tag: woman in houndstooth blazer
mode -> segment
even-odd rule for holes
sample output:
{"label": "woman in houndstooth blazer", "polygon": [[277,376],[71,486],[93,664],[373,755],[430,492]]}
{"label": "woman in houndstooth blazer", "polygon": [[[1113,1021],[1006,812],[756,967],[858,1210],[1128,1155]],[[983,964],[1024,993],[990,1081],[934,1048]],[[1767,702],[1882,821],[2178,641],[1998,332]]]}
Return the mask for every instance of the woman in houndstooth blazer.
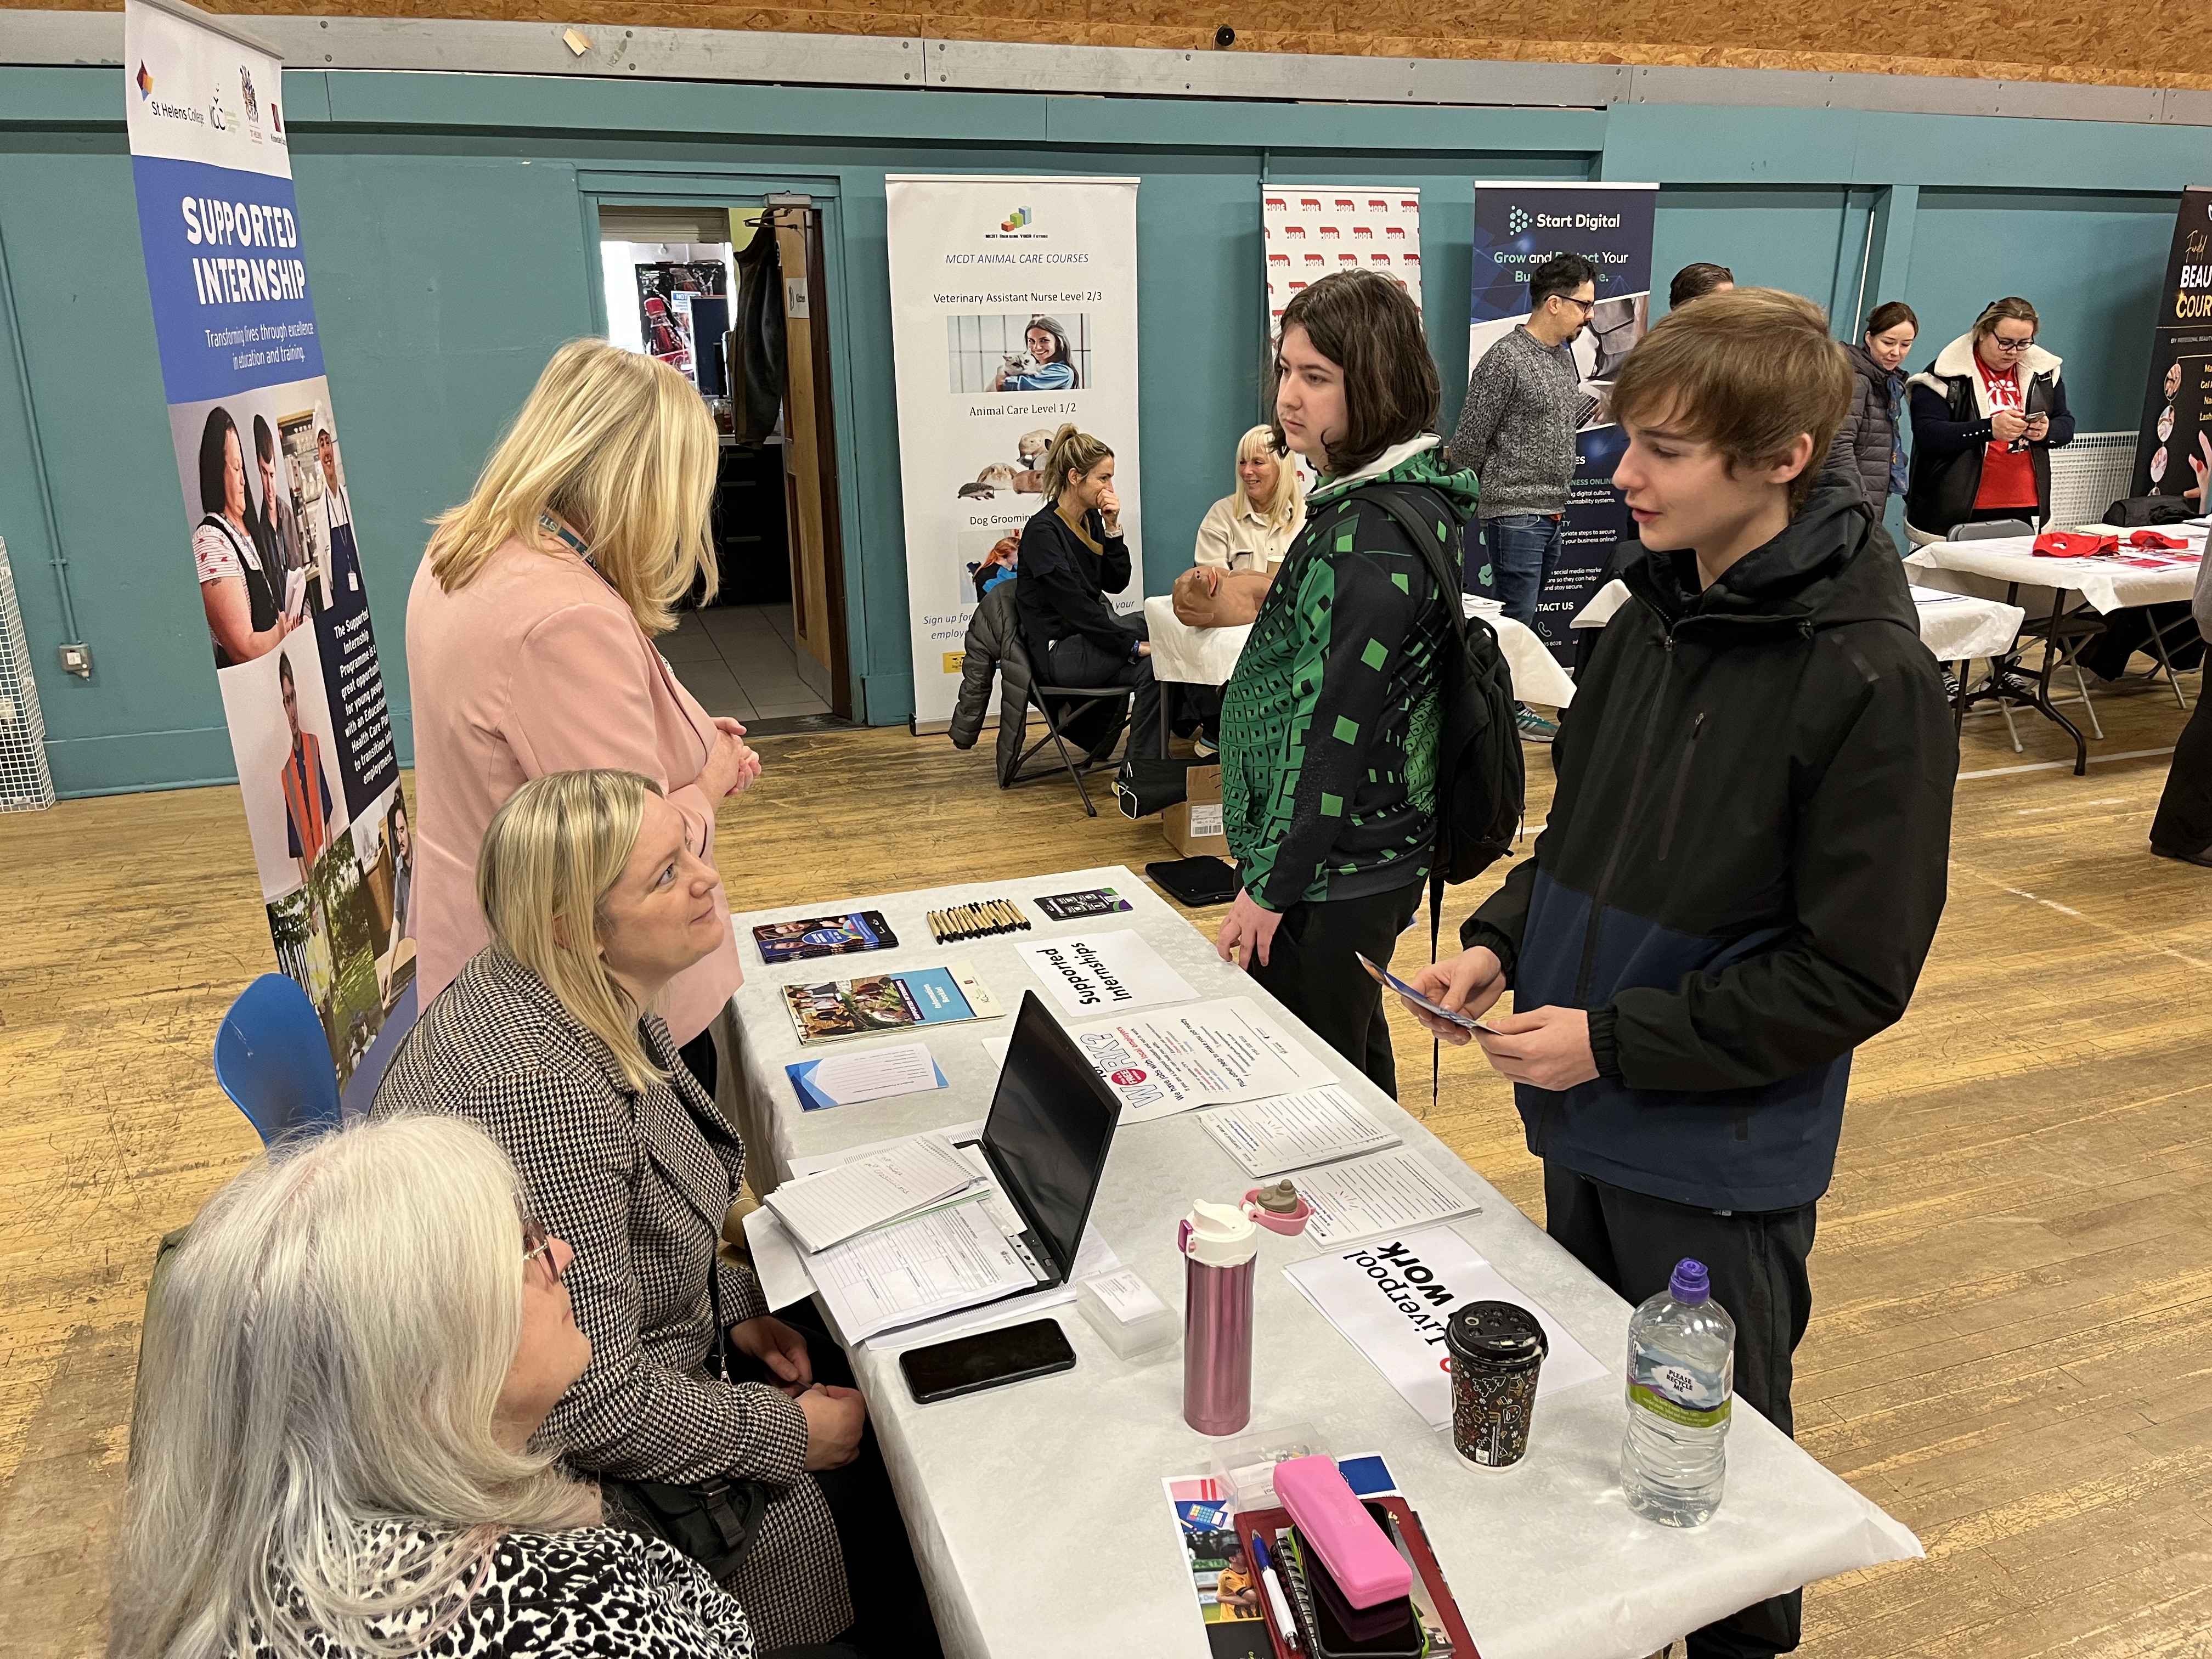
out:
{"label": "woman in houndstooth blazer", "polygon": [[[726,936],[714,872],[688,843],[684,819],[647,778],[623,772],[576,772],[547,775],[518,788],[492,820],[477,864],[478,897],[494,937],[422,1017],[378,1089],[373,1116],[429,1110],[465,1115],[489,1131],[522,1175],[539,1218],[576,1252],[564,1281],[592,1352],[589,1367],[545,1419],[544,1436],[577,1470],[683,1484],[728,1474],[766,1485],[771,1498],[756,1545],[728,1585],[749,1613],[763,1648],[831,1641],[853,1621],[836,1521],[810,1473],[851,1462],[866,1419],[857,1392],[815,1385],[804,1336],[769,1316],[751,1267],[717,1259],[719,1234],[744,1174],[744,1146],[685,1066],[653,1002],[670,980]],[[783,1385],[728,1382],[709,1374],[717,1299],[735,1349],[759,1362]]]}

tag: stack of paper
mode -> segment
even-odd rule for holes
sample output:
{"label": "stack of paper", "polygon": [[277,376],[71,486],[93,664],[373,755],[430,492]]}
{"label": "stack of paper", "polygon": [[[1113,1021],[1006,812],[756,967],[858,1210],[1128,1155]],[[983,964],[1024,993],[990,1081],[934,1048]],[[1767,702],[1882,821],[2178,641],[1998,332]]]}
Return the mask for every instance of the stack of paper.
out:
{"label": "stack of paper", "polygon": [[1085,1225],[1071,1279],[1044,1286],[1018,1237],[1019,1218],[993,1182],[978,1178],[963,1147],[951,1145],[981,1134],[979,1121],[949,1127],[933,1134],[962,1164],[969,1184],[947,1201],[814,1252],[807,1252],[776,1214],[774,1199],[791,1188],[911,1144],[902,1140],[860,1146],[817,1159],[796,1160],[797,1177],[744,1219],[747,1240],[765,1298],[774,1310],[817,1292],[848,1341],[933,1341],[1006,1318],[1017,1307],[1038,1307],[1073,1301],[1073,1279],[1117,1267],[1119,1261],[1091,1225]]}
{"label": "stack of paper", "polygon": [[813,1254],[945,1201],[975,1184],[976,1174],[947,1142],[934,1135],[920,1135],[821,1173],[784,1182],[763,1200],[809,1252]]}
{"label": "stack of paper", "polygon": [[1297,1180],[1298,1192],[1314,1206],[1306,1237],[1324,1248],[1339,1247],[1349,1241],[1408,1230],[1454,1216],[1480,1212],[1480,1204],[1465,1197],[1411,1151],[1401,1150],[1310,1170]]}
{"label": "stack of paper", "polygon": [[1273,1176],[1397,1146],[1401,1137],[1383,1127],[1339,1085],[1220,1108],[1202,1114],[1199,1121],[1254,1176]]}

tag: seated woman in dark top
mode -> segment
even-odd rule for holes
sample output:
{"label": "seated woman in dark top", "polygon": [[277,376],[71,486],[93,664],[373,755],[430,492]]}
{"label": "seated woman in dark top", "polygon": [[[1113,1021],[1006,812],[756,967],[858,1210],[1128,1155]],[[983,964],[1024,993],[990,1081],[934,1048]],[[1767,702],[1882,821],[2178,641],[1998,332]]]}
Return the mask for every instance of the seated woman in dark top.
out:
{"label": "seated woman in dark top", "polygon": [[1036,680],[1040,684],[1075,687],[1130,686],[1135,691],[1129,752],[1132,757],[1158,757],[1162,751],[1159,690],[1153,678],[1144,617],[1117,615],[1104,595],[1123,592],[1131,579],[1131,556],[1119,523],[1120,503],[1113,487],[1114,453],[1103,441],[1069,423],[1056,432],[1042,468],[1047,504],[1024,527],[1021,539],[1018,606]]}

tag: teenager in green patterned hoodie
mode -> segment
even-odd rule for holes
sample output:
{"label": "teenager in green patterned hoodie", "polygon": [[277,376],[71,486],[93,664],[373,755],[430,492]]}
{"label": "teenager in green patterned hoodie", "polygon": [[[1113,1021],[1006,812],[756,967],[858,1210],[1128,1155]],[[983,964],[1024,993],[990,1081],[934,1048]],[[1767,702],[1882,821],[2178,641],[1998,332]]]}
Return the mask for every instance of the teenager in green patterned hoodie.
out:
{"label": "teenager in green patterned hoodie", "polygon": [[1268,591],[1224,696],[1220,737],[1224,829],[1243,881],[1216,946],[1383,1089],[1395,1094],[1395,1061],[1378,987],[1359,969],[1355,952],[1387,965],[1397,938],[1417,908],[1432,856],[1443,650],[1459,591],[1440,592],[1412,530],[1382,511],[1364,488],[1376,483],[1419,486],[1434,507],[1425,528],[1443,543],[1474,513],[1476,478],[1453,468],[1436,434],[1440,381],[1413,302],[1399,283],[1377,273],[1353,270],[1330,276],[1297,295],[1284,313],[1275,367],[1277,427],[1283,441],[1322,474],[1310,500],[1308,523]]}

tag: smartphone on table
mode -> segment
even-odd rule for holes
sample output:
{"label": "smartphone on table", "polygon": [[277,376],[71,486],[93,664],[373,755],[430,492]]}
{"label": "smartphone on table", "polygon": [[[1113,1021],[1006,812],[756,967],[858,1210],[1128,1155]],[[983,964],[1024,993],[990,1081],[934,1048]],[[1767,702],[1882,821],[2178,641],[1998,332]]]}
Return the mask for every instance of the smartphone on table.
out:
{"label": "smartphone on table", "polygon": [[919,1403],[928,1403],[1073,1369],[1077,1358],[1057,1320],[1048,1317],[1018,1325],[980,1333],[903,1351],[898,1359],[911,1395]]}

